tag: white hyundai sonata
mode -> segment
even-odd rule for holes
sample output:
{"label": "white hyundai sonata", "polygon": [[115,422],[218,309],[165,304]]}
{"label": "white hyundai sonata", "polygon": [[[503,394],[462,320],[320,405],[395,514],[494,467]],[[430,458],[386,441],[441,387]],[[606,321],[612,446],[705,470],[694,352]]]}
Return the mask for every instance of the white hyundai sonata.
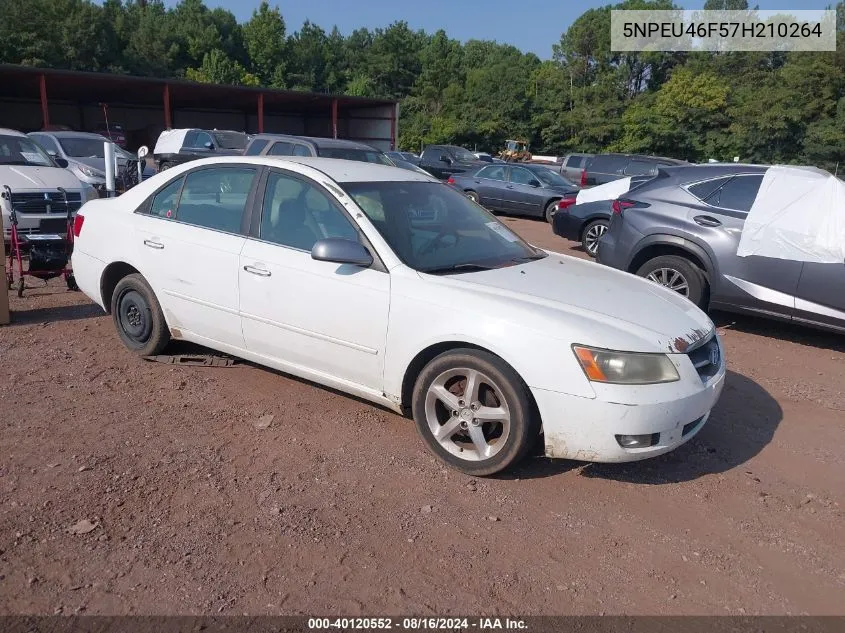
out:
{"label": "white hyundai sonata", "polygon": [[704,425],[721,392],[726,372],[721,343],[709,318],[691,302],[651,282],[589,262],[534,248],[479,206],[449,186],[424,175],[386,166],[322,158],[224,157],[191,162],[154,176],[117,198],[87,202],[76,217],[72,263],[80,289],[112,315],[121,340],[141,356],[158,354],[172,338],[187,340],[362,397],[413,417],[424,443],[446,463],[470,475],[490,475],[519,461],[541,433],[549,457],[602,462],[632,461],[666,453],[693,437]]}

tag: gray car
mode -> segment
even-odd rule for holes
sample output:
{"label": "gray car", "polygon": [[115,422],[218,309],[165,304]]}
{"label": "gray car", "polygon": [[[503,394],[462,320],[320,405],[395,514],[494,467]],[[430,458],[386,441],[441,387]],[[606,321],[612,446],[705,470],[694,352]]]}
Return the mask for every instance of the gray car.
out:
{"label": "gray car", "polygon": [[315,156],[395,166],[394,162],[382,151],[369,145],[350,140],[318,137],[263,133],[256,135],[251,139],[244,152],[248,156]]}
{"label": "gray car", "polygon": [[656,177],[633,189],[614,202],[610,228],[599,241],[598,262],[636,274],[677,291],[701,307],[757,314],[845,333],[845,263],[823,264],[756,256],[740,257],[736,254],[745,219],[755,199],[767,166],[721,164],[662,169]]}

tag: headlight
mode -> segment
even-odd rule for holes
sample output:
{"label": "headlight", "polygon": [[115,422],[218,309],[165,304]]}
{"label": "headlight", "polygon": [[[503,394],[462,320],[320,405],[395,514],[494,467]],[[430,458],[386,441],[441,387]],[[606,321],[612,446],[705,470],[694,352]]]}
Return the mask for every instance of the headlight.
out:
{"label": "headlight", "polygon": [[95,178],[103,178],[105,174],[88,166],[83,165],[79,165],[79,169],[81,173],[88,177]]}
{"label": "headlight", "polygon": [[590,381],[606,383],[639,385],[671,382],[679,380],[679,375],[673,363],[665,354],[655,354],[622,352],[598,349],[581,346],[573,345],[573,350],[581,365],[584,372]]}

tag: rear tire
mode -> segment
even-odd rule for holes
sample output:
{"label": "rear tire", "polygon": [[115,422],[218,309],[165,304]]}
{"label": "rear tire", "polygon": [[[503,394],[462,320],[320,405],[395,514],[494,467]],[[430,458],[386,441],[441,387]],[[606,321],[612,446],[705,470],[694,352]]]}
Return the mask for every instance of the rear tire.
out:
{"label": "rear tire", "polygon": [[687,298],[702,309],[706,310],[707,284],[704,273],[701,269],[685,257],[673,255],[657,257],[648,261],[637,271],[637,275],[670,289]]}
{"label": "rear tire", "polygon": [[149,356],[159,354],[169,342],[170,334],[162,311],[153,291],[141,274],[133,273],[121,279],[117,284],[112,295],[111,308],[112,317],[121,340],[130,350],[141,356]]}
{"label": "rear tire", "polygon": [[471,200],[477,204],[481,205],[479,195],[474,191],[466,191],[465,193]]}
{"label": "rear tire", "polygon": [[167,162],[163,162],[159,164],[159,168],[158,171],[161,172],[166,170],[170,168],[171,164]]}
{"label": "rear tire", "polygon": [[605,220],[596,220],[587,224],[584,228],[581,235],[581,241],[585,251],[590,257],[595,258],[597,254],[598,246],[598,241],[602,235],[606,232],[609,227],[609,221]]}
{"label": "rear tire", "polygon": [[417,378],[412,396],[412,412],[419,434],[430,450],[450,467],[472,476],[488,476],[513,466],[523,458],[538,436],[539,422],[532,406],[528,389],[516,372],[501,359],[489,353],[473,349],[458,349],[441,354],[428,363]]}

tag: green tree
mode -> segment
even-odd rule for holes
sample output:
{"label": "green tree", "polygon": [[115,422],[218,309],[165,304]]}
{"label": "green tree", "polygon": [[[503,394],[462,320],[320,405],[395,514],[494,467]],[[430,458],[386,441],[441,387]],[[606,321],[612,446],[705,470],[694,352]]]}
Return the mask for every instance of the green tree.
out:
{"label": "green tree", "polygon": [[277,6],[271,9],[266,0],[253,13],[251,18],[243,27],[244,42],[250,63],[250,69],[259,79],[263,85],[276,88],[286,88],[286,65],[287,51],[285,22]]}

